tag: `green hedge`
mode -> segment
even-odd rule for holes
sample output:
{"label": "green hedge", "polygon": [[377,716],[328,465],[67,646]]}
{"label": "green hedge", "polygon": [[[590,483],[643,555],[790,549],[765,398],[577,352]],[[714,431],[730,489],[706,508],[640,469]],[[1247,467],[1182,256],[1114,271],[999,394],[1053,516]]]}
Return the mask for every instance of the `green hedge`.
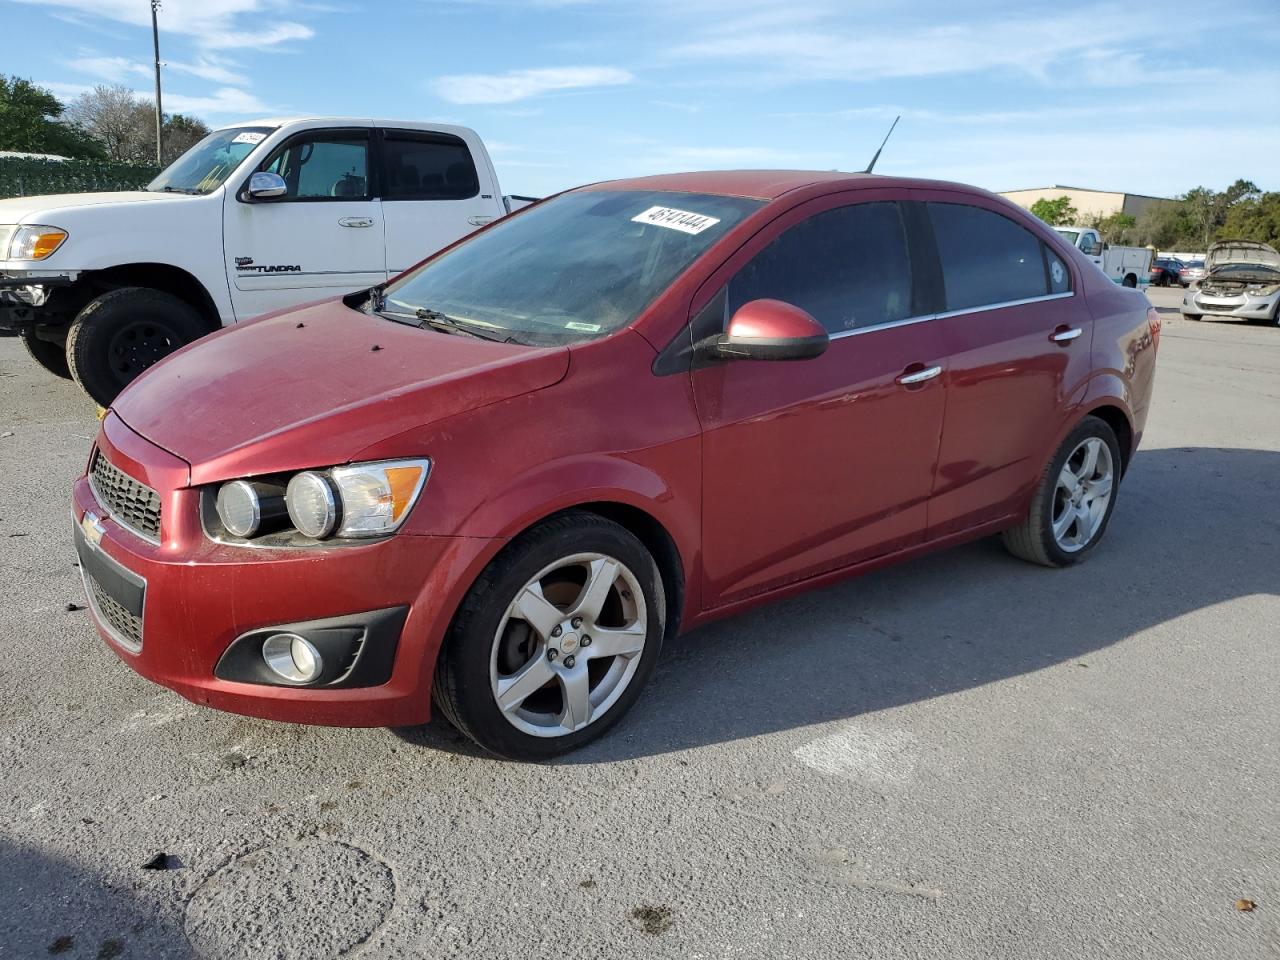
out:
{"label": "green hedge", "polygon": [[58,161],[29,158],[0,157],[0,198],[49,194],[140,189],[157,176],[159,168],[153,166],[81,160]]}

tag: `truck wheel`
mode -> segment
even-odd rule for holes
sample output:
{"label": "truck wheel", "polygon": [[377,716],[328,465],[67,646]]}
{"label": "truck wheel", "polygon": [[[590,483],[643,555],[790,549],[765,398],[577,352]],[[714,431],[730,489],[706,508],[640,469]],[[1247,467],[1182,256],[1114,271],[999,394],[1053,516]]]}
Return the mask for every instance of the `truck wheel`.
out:
{"label": "truck wheel", "polygon": [[22,330],[20,335],[26,349],[33,360],[48,372],[65,379],[71,379],[65,347],[57,343],[39,339],[32,330]]}
{"label": "truck wheel", "polygon": [[1136,275],[1130,274],[1123,279],[1123,286],[1136,289],[1137,283]]}
{"label": "truck wheel", "polygon": [[1183,313],[1182,315],[1184,319],[1192,321],[1199,321],[1203,318],[1201,314],[1191,314]]}
{"label": "truck wheel", "polygon": [[88,303],[72,322],[67,340],[66,355],[73,378],[101,406],[109,406],[119,392],[146,369],[159,360],[208,332],[198,312],[185,302],[167,293],[149,288],[129,287],[106,292]]}

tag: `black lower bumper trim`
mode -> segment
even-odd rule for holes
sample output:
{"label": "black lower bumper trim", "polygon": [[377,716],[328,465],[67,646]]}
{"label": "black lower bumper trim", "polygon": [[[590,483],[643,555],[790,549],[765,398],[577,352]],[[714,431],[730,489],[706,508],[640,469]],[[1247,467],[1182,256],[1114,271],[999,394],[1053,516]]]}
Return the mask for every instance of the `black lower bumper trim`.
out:
{"label": "black lower bumper trim", "polygon": [[[238,637],[223,654],[214,670],[218,679],[243,683],[328,689],[377,686],[389,682],[401,632],[409,610],[406,605],[392,608],[317,620],[277,624],[253,630]],[[323,668],[319,676],[309,683],[291,683],[278,675],[268,667],[262,655],[263,644],[270,636],[281,633],[297,634],[309,640],[323,658]]]}

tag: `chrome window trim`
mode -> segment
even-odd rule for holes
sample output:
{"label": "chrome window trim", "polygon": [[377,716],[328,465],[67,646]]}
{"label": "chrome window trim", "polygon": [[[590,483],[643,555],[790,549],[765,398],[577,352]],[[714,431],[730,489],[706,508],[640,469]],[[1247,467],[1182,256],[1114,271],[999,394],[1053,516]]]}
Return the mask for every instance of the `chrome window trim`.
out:
{"label": "chrome window trim", "polygon": [[1073,297],[1074,291],[1061,292],[1017,300],[977,306],[927,315],[916,316],[836,333],[828,335],[831,341],[857,335],[969,314]]}
{"label": "chrome window trim", "polygon": [[142,623],[142,638],[137,644],[120,634],[103,613],[96,600],[93,589],[89,582],[89,575],[81,565],[81,577],[88,605],[96,623],[119,646],[127,652],[134,655],[140,654],[145,640],[145,612],[149,590],[147,581],[144,576],[124,567],[99,548],[91,547],[98,550],[101,557],[108,563],[143,581],[143,608],[139,618]]}

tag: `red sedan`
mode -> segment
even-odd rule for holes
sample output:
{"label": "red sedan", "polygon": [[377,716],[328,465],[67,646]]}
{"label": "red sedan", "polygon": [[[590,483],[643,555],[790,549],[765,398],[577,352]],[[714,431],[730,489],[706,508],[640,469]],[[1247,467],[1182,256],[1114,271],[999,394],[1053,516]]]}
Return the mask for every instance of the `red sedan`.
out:
{"label": "red sedan", "polygon": [[967,186],[875,176],[764,171],[674,175],[599,184],[562,194],[496,223],[375,290],[279,314],[208,337],[163,361],[123,392],[106,418],[74,497],[78,547],[92,613],[107,643],[135,670],[201,704],[278,720],[348,726],[424,723],[434,707],[489,751],[514,758],[550,757],[601,735],[631,707],[654,668],[662,643],[701,622],[996,531],[1015,555],[1050,567],[1078,563],[1099,545],[1145,425],[1160,325],[1142,294],[1116,286],[1036,219],[1001,198]]}

